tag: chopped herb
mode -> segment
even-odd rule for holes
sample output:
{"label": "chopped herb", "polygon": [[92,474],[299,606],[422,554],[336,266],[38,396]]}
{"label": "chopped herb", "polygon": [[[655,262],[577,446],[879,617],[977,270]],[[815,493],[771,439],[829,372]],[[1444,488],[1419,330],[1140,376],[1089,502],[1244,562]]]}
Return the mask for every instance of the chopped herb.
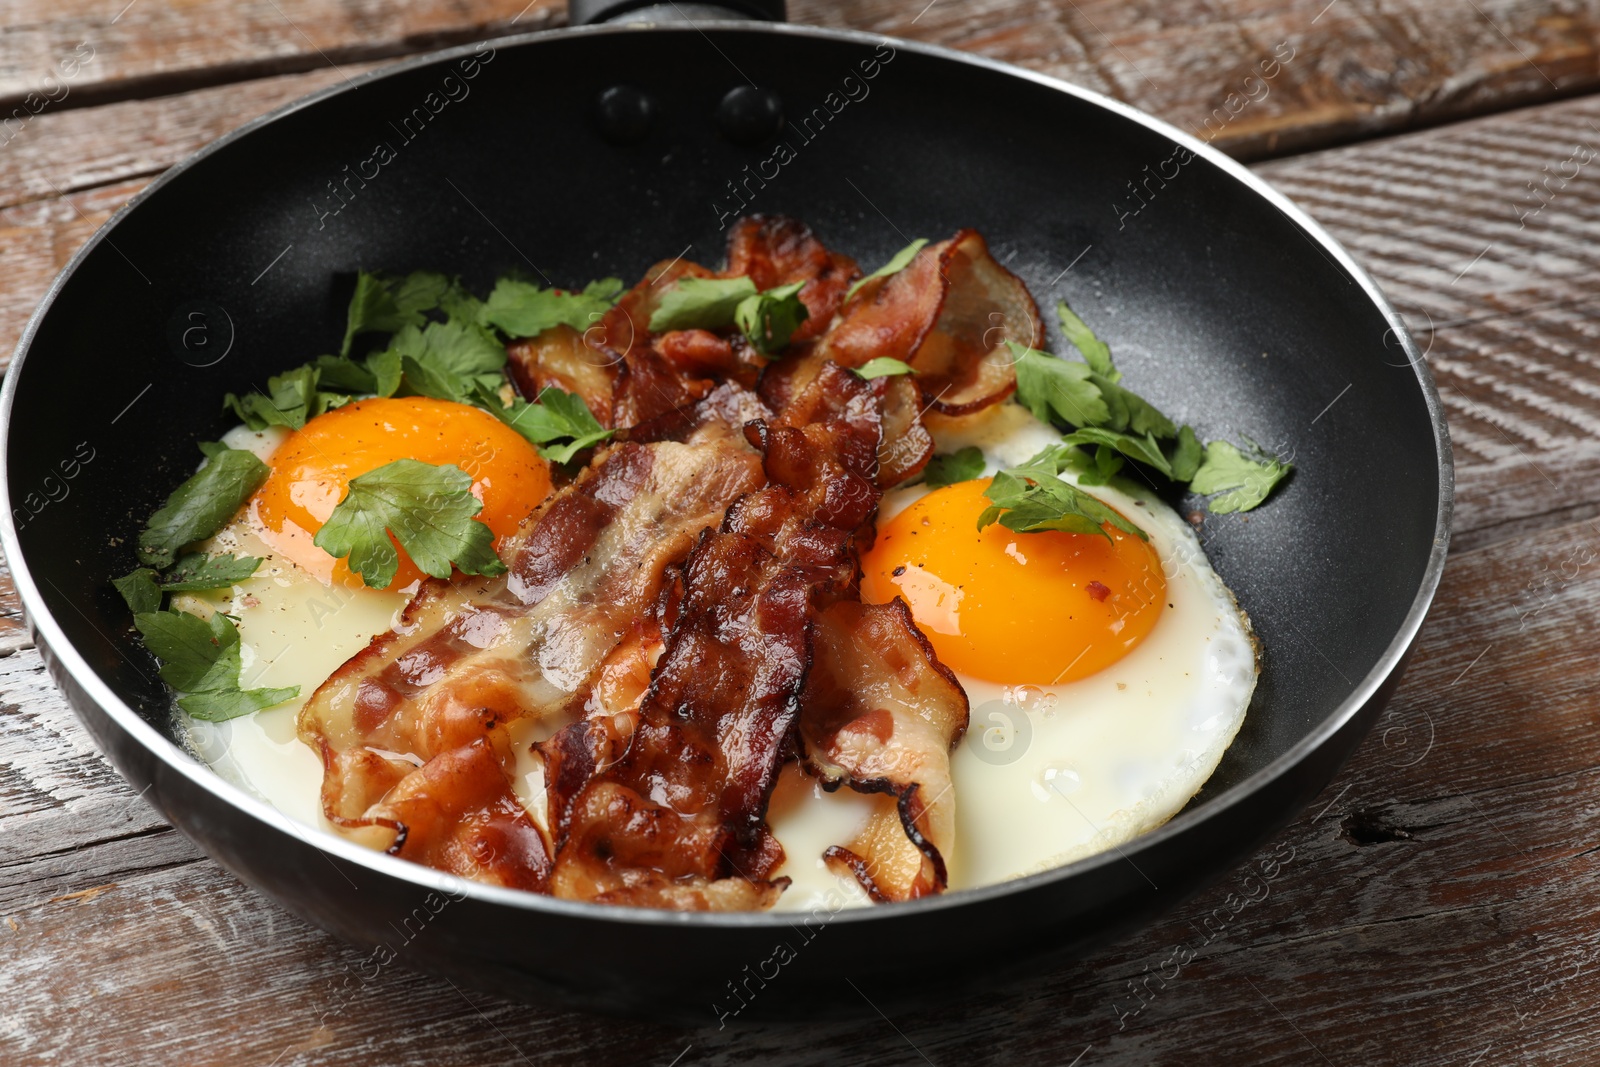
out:
{"label": "chopped herb", "polygon": [[734,323],[737,309],[743,301],[758,294],[756,287],[747,275],[728,279],[688,277],[680,278],[662,293],[661,299],[648,324],[649,331],[655,333],[686,329],[718,329]]}
{"label": "chopped herb", "polygon": [[1231,443],[1224,441],[1212,441],[1206,447],[1205,456],[1190,484],[1192,491],[1204,495],[1223,493],[1208,503],[1208,511],[1219,514],[1250,510],[1262,503],[1277,485],[1293,468],[1292,464],[1283,462],[1250,442],[1252,454],[1247,455]]}
{"label": "chopped herb", "polygon": [[928,244],[927,238],[918,238],[895,254],[889,261],[875,271],[856,281],[847,292],[846,300],[853,298],[860,289],[872,281],[888,277],[899,272],[907,267],[922,248]]}
{"label": "chopped herb", "polygon": [[238,631],[230,619],[218,611],[208,621],[184,612],[152,611],[135,614],[134,621],[148,649],[161,661],[160,675],[166,683],[183,693],[177,704],[191,716],[208,721],[222,721],[278,704],[297,696],[300,687],[240,689],[241,658]]}
{"label": "chopped herb", "polygon": [[262,561],[256,557],[236,557],[231,554],[208,555],[192,554],[178,560],[175,565],[159,579],[159,589],[164,592],[192,592],[225,588],[249,578],[255,573]]}
{"label": "chopped herb", "polygon": [[311,364],[318,372],[318,386],[346,394],[368,394],[385,397],[393,395],[399,387],[402,379],[401,355],[390,347],[370,354],[361,362],[349,357],[325,355],[320,356]]}
{"label": "chopped herb", "polygon": [[347,324],[340,355],[348,357],[354,337],[365,332],[393,333],[407,326],[421,327],[425,320],[424,313],[436,307],[452,287],[452,282],[442,274],[420,271],[399,279],[390,279],[381,275],[359,272],[356,287],[347,312]]}
{"label": "chopped herb", "polygon": [[469,403],[477,383],[494,388],[503,380],[502,371],[507,361],[506,349],[483,328],[473,324],[452,320],[445,322],[430,322],[423,329],[408,325],[393,336],[388,350],[398,354],[405,386],[413,393],[440,399]]}
{"label": "chopped herb", "polygon": [[138,568],[124,577],[113,579],[112,583],[127,603],[131,612],[137,615],[161,610],[162,592],[157,582],[157,572],[150,568]]}
{"label": "chopped herb", "polygon": [[1094,373],[1114,383],[1121,381],[1121,374],[1115,367],[1108,346],[1096,336],[1083,320],[1074,313],[1065,301],[1059,301],[1057,307],[1058,320],[1065,336],[1083,356],[1085,362]]}
{"label": "chopped herb", "polygon": [[[581,331],[586,330],[610,309],[623,289],[623,283],[613,277],[592,282],[580,292],[567,292],[543,288],[531,282],[510,278],[501,278],[488,298],[477,310],[477,321],[483,326],[493,326],[510,338],[532,337],[558,325],[566,325]],[[471,308],[471,302],[451,293],[451,306],[461,313]]]}
{"label": "chopped herb", "polygon": [[[1069,445],[1097,445],[1100,453],[1111,452],[1150,466],[1170,479],[1174,476],[1170,462],[1155,437],[1149,434],[1138,435],[1096,427],[1084,427],[1064,437],[1063,443]],[[1097,453],[1097,469],[1109,476],[1107,461],[1102,461]]]}
{"label": "chopped herb", "polygon": [[985,467],[985,461],[982,451],[974,446],[967,446],[953,453],[932,456],[925,469],[924,481],[930,488],[938,488],[974,479],[982,475]]}
{"label": "chopped herb", "polygon": [[[610,437],[613,432],[601,426],[580,396],[550,387],[543,390],[534,404],[515,397],[508,406],[488,390],[480,389],[474,399],[478,404],[539,447],[541,455],[552,462],[568,463],[576,453]],[[563,439],[571,439],[564,443],[553,444]]]}
{"label": "chopped herb", "polygon": [[910,365],[900,360],[889,357],[878,357],[868,361],[861,366],[855,369],[855,373],[864,379],[870,380],[881,377],[914,374],[914,369]]}
{"label": "chopped herb", "polygon": [[472,478],[454,465],[433,465],[402,458],[350,480],[347,494],[315,536],[313,543],[336,557],[347,558],[348,565],[370,588],[388,588],[399,569],[395,539],[419,569],[434,577],[448,578],[454,565],[466,573],[492,576],[507,570],[493,551],[493,531],[475,519],[483,505],[471,492]]}
{"label": "chopped herb", "polygon": [[350,401],[348,394],[319,390],[321,372],[316,364],[308,364],[269,379],[267,394],[254,390],[241,397],[231,393],[225,396],[224,403],[249,428],[258,432],[270,426],[282,426],[292,429],[300,429],[308,419]]}
{"label": "chopped herb", "polygon": [[1170,461],[1174,481],[1189,482],[1194,478],[1203,457],[1203,449],[1192,427],[1184,424],[1178,432],[1176,445]]}
{"label": "chopped herb", "polygon": [[1019,467],[1003,470],[996,475],[984,493],[992,503],[978,518],[977,527],[980,531],[996,521],[1015,532],[1028,533],[1052,530],[1109,537],[1102,526],[1107,523],[1148,541],[1145,533],[1095,497],[1060,479],[1057,474],[1070,462],[1067,455],[1075,449],[1051,445]]}
{"label": "chopped herb", "polygon": [[1072,468],[1079,472],[1078,483],[1083,486],[1107,485],[1125,466],[1124,458],[1115,448],[1104,445],[1096,446],[1091,459],[1084,453],[1076,453],[1073,457]]}
{"label": "chopped herb", "polygon": [[270,469],[250,452],[226,448],[206,451],[209,458],[203,467],[170,494],[164,506],[152,516],[138,540],[138,557],[141,563],[158,568],[170,566],[183,546],[211,537],[226,524],[267,476]]}
{"label": "chopped herb", "polygon": [[1050,354],[1008,340],[1006,344],[1012,353],[1017,379],[1016,398],[1046,425],[1058,420],[1076,426],[1101,426],[1110,420],[1110,411],[1099,389],[1092,380],[1092,371],[1086,364],[1064,361]]}
{"label": "chopped herb", "polygon": [[1117,431],[1131,431],[1136,434],[1153,434],[1156,438],[1167,439],[1176,435],[1176,428],[1170,420],[1150,403],[1114,381],[1095,374],[1090,379],[1099,390],[1108,410],[1107,421],[1098,425]]}
{"label": "chopped herb", "polygon": [[742,300],[735,310],[735,320],[751,344],[764,355],[773,355],[787,346],[793,334],[809,316],[809,311],[798,295],[806,283],[796,282],[759,293]]}

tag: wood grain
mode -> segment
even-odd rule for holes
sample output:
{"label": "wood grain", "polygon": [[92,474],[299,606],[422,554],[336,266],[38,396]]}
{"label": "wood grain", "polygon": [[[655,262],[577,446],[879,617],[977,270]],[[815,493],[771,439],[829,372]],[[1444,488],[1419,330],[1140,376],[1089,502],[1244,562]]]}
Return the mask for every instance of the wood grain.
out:
{"label": "wood grain", "polygon": [[1600,101],[1589,98],[1261,166],[1261,173],[1324,223],[1377,278],[1401,310],[1433,368],[1451,426],[1458,478],[1456,528],[1464,546],[1510,536],[1552,519],[1568,521],[1600,515],[1600,366],[1595,357],[1597,295],[1593,284],[1600,257]]}
{"label": "wood grain", "polygon": [[[816,1062],[820,1048],[843,1064],[1026,1062],[1104,1064],[1189,1062],[1463,1064],[1489,1048],[1488,1062],[1586,1063],[1600,1031],[1589,1007],[1600,994],[1600,933],[1590,915],[1600,884],[1600,743],[1592,703],[1593,640],[1579,641],[1600,602],[1600,537],[1583,522],[1453,557],[1407,680],[1356,758],[1325,795],[1249,865],[1147,930],[1088,960],[946,1008],[838,1025],[689,1030],[611,1021],[506,1003],[394,966],[364,981],[358,953],[289,917],[236,882],[155,819],[104,765],[27,650],[0,661],[9,713],[0,717],[0,915],[0,946],[0,1035],[7,1063],[41,1064],[139,1062],[469,1065],[647,1063],[693,1065]],[[1542,587],[1529,577],[1564,572],[1573,573]],[[94,1019],[93,1025],[59,1026],[60,1017]]]}
{"label": "wood grain", "polygon": [[546,28],[565,14],[562,0],[454,0],[437,3],[386,3],[381,0],[347,0],[337,5],[308,0],[205,0],[179,3],[161,0],[13,0],[7,4],[5,38],[0,57],[0,113],[27,115],[142,96],[152,96],[275,74],[332,69],[342,73],[343,65],[416,52],[508,33]]}

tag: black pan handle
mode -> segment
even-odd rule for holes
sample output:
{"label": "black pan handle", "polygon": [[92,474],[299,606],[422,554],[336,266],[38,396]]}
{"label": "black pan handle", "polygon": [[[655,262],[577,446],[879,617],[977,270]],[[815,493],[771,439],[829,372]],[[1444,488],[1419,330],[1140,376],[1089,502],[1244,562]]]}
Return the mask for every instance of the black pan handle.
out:
{"label": "black pan handle", "polygon": [[569,24],[575,26],[613,21],[666,22],[729,19],[782,22],[786,19],[786,0],[719,0],[715,3],[685,2],[659,2],[655,0],[569,0]]}

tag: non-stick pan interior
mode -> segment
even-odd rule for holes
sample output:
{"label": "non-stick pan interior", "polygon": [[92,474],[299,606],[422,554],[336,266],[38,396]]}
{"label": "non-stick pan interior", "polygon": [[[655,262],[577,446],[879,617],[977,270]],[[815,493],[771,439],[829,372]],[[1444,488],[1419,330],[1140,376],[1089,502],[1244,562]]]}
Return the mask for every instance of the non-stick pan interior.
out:
{"label": "non-stick pan interior", "polygon": [[[268,123],[190,165],[124,218],[63,283],[28,348],[10,424],[9,483],[24,559],[58,624],[108,684],[169,733],[167,702],[108,578],[132,568],[132,538],[145,517],[200,459],[193,443],[226,429],[220,398],[337,346],[355,270],[430,268],[458,274],[481,290],[510,269],[570,286],[613,273],[633,282],[654,262],[679,256],[718,265],[727,221],[744,210],[793,214],[871,269],[913,238],[976,227],[1047,308],[1062,296],[1110,342],[1130,385],[1207,437],[1250,438],[1294,459],[1294,478],[1259,512],[1206,518],[1202,534],[1209,556],[1251,616],[1264,648],[1262,679],[1246,726],[1207,794],[1236,783],[1280,755],[1334,710],[1383,656],[1422,585],[1435,533],[1439,478],[1435,437],[1419,378],[1369,295],[1277,208],[1238,180],[1122,114],[1014,74],[872,43],[761,29],[678,29],[549,37],[443,65],[414,65]],[[725,140],[713,116],[724,93],[750,80],[779,93],[788,122],[777,137],[749,148]],[[596,118],[596,96],[619,83],[639,87],[655,102],[655,123],[641,142],[608,142]]]}

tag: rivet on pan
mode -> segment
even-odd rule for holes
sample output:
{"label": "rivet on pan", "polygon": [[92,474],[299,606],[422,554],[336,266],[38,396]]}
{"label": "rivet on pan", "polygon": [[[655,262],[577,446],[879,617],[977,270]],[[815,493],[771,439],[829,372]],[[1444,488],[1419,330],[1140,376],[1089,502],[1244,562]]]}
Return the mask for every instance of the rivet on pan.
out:
{"label": "rivet on pan", "polygon": [[783,122],[782,99],[775,91],[748,85],[732,88],[722,99],[717,109],[716,118],[721,133],[729,140],[740,145],[749,146],[761,143],[777,133]]}
{"label": "rivet on pan", "polygon": [[645,137],[653,124],[657,108],[651,97],[638,87],[624,84],[611,87],[601,92],[597,101],[597,116],[602,136],[611,143],[620,145],[636,143]]}

